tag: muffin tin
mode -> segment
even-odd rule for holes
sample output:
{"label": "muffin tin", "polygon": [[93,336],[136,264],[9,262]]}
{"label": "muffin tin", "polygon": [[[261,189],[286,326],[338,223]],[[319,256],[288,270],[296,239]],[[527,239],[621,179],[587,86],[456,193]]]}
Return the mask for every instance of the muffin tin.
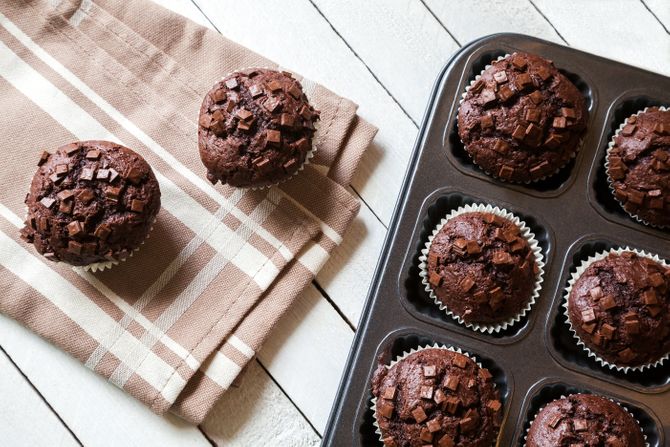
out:
{"label": "muffin tin", "polygon": [[[457,347],[475,355],[493,373],[504,403],[504,420],[497,444],[501,446],[523,446],[525,431],[538,408],[565,393],[592,392],[618,399],[637,417],[652,447],[664,446],[670,439],[670,363],[641,373],[619,373],[600,366],[574,341],[560,307],[570,273],[591,254],[616,246],[631,246],[670,259],[670,232],[645,226],[630,218],[611,195],[604,168],[605,150],[616,129],[626,117],[650,105],[670,105],[670,78],[542,40],[516,34],[499,34],[482,38],[462,48],[443,69],[435,85],[357,331],[324,438],[324,445],[381,446],[372,424],[370,382],[379,361],[388,362],[405,350],[437,342]],[[590,116],[581,152],[571,163],[552,178],[526,185],[513,185],[490,178],[471,162],[457,136],[456,121],[459,100],[468,82],[496,57],[516,51],[532,52],[549,59],[576,84],[587,100]],[[421,285],[417,260],[430,232],[444,215],[461,205],[474,202],[498,205],[517,215],[530,226],[542,248],[546,263],[543,289],[534,307],[522,321],[502,332],[489,335],[466,329],[437,308]]]}

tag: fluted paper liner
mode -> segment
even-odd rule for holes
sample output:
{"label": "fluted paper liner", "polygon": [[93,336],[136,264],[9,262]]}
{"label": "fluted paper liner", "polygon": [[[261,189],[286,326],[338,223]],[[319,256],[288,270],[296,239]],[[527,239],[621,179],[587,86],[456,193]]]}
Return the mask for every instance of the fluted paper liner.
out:
{"label": "fluted paper liner", "polygon": [[[515,182],[500,177],[496,174],[489,172],[477,163],[469,151],[465,151],[472,162],[474,164],[480,168],[485,174],[500,181],[515,184],[530,184],[542,181],[557,174],[570,163],[571,160],[575,158],[581,149],[583,142],[583,137],[582,135],[568,160],[554,171],[542,177],[521,182]],[[463,92],[459,101],[459,105],[462,104],[469,90],[481,77],[483,73],[491,67],[493,63],[497,62],[511,56],[512,55],[508,53],[503,56],[500,56],[491,63],[486,65],[482,71],[472,79]],[[467,145],[459,138],[459,140],[464,147]]]}
{"label": "fluted paper liner", "polygon": [[[641,423],[635,417],[628,409],[627,407],[623,405],[618,401],[608,397],[597,394],[591,394],[592,395],[604,398],[614,403],[624,410],[628,414],[629,414],[639,427],[644,439],[646,447],[650,447],[647,436],[642,429]],[[527,445],[527,440],[529,432],[538,414],[542,412],[548,405],[556,401],[565,399],[570,396],[576,394],[589,394],[591,393],[572,393],[567,396],[562,394],[559,398],[555,399],[541,407],[535,414],[533,418],[525,432],[524,439],[524,447]]]}
{"label": "fluted paper liner", "polygon": [[[530,229],[521,219],[505,209],[487,204],[470,204],[460,207],[443,218],[429,237],[419,258],[419,264],[421,281],[425,289],[438,307],[460,324],[475,331],[484,332],[490,334],[494,332],[498,333],[519,322],[531,309],[539,295],[542,286],[544,271],[544,266],[542,250]],[[428,252],[434,238],[450,219],[463,214],[473,212],[492,213],[513,223],[519,228],[521,236],[525,238],[534,256],[538,271],[534,288],[524,308],[516,315],[502,322],[494,324],[482,324],[474,322],[467,322],[453,312],[436,296],[428,280],[427,263]]]}
{"label": "fluted paper liner", "polygon": [[594,358],[601,366],[624,373],[631,371],[642,371],[662,365],[670,356],[670,353],[666,353],[663,357],[652,363],[633,367],[629,366],[620,366],[603,359],[590,349],[578,336],[573,326],[569,315],[568,308],[569,296],[576,281],[592,263],[603,259],[612,254],[620,255],[625,252],[632,252],[640,256],[653,260],[666,267],[668,267],[667,263],[657,255],[654,255],[641,250],[624,247],[602,252],[596,254],[583,261],[571,275],[568,285],[565,289],[563,302],[564,314],[573,336],[577,341],[577,344],[587,352],[588,356]]}
{"label": "fluted paper liner", "polygon": [[[442,349],[461,354],[473,360],[480,369],[484,369],[484,368],[474,355],[468,353],[461,350],[460,348],[448,346],[439,343],[435,343],[431,345],[420,346],[403,352],[403,354],[397,357],[387,365],[385,365],[385,368],[389,369],[402,360],[417,352],[428,349]],[[370,407],[373,413],[373,424],[375,428],[375,432],[379,437],[380,442],[384,445],[383,436],[381,429],[378,424],[376,408],[377,398],[373,396]],[[497,431],[496,438],[499,436],[500,430]],[[492,445],[496,445],[496,441],[494,441]]]}
{"label": "fluted paper liner", "polygon": [[[624,205],[616,196],[613,181],[609,174],[609,160],[611,151],[615,145],[615,140],[626,124],[629,118],[636,117],[640,114],[646,113],[650,107],[647,107],[629,116],[623,121],[615,132],[609,143],[606,152],[605,164],[604,165],[609,188],[614,198],[624,211],[631,217],[642,224],[656,228],[663,229],[668,228],[668,226],[657,225],[648,222],[636,214],[634,214],[625,209]],[[668,111],[668,108],[661,106],[660,105],[659,110],[664,111]]]}

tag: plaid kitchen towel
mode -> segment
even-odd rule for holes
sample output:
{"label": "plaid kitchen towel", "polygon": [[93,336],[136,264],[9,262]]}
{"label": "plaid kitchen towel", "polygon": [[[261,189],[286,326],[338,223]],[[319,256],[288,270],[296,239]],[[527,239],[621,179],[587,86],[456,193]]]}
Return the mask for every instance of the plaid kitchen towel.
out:
{"label": "plaid kitchen towel", "polygon": [[[3,0],[0,4],[0,142],[0,291],[0,311],[24,324],[160,414],[170,411],[198,424],[258,350],[277,321],[313,278],[343,236],[360,205],[345,187],[377,129],[357,117],[355,104],[303,78],[306,95],[322,113],[316,140],[318,151],[311,164],[291,181],[265,191],[243,190],[207,183],[197,149],[197,119],[200,102],[213,83],[232,70],[255,66],[277,68],[275,64],[204,28],[147,1],[81,0]],[[161,186],[162,208],[150,238],[132,258],[107,271],[92,274],[46,261],[18,237],[25,211],[23,201],[42,149],[52,150],[72,140],[101,139],[119,142],[139,152],[152,166]]]}

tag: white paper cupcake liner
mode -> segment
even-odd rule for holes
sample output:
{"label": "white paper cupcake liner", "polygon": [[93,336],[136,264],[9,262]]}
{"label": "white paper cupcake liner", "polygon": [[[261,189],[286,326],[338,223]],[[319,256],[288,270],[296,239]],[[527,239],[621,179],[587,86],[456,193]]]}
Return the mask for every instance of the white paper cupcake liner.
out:
{"label": "white paper cupcake liner", "polygon": [[[638,419],[633,415],[627,407],[616,400],[608,397],[597,394],[593,394],[592,395],[604,398],[614,403],[624,410],[628,414],[635,420],[643,436],[644,441],[646,447],[650,447],[647,437],[642,428],[642,426]],[[535,414],[528,427],[525,431],[524,440],[524,447],[527,445],[527,440],[530,430],[538,415],[543,411],[545,407],[554,402],[560,400],[565,399],[570,396],[576,394],[590,394],[592,393],[573,393],[568,395],[561,395],[559,398],[555,399],[541,407]]]}
{"label": "white paper cupcake liner", "polygon": [[[653,224],[645,220],[636,214],[634,214],[627,210],[622,202],[617,198],[613,184],[613,181],[608,172],[609,170],[609,160],[611,151],[615,145],[615,141],[617,137],[627,123],[628,119],[632,117],[636,117],[640,114],[646,113],[651,107],[645,107],[645,108],[627,117],[620,125],[609,142],[606,152],[605,164],[604,165],[609,188],[614,198],[624,211],[631,217],[640,223],[654,228],[663,229],[670,228],[668,225],[659,225]],[[660,105],[659,110],[664,111],[668,111],[669,109]]]}
{"label": "white paper cupcake liner", "polygon": [[[554,171],[542,177],[521,182],[513,182],[500,177],[496,174],[490,172],[476,162],[469,151],[465,151],[472,162],[474,164],[486,174],[500,181],[512,184],[530,184],[545,180],[550,177],[554,176],[569,164],[571,160],[575,158],[580,151],[583,145],[583,137],[580,138],[571,154],[570,159],[560,166]],[[508,53],[495,59],[491,64],[487,64],[481,72],[472,79],[463,92],[459,101],[459,105],[461,105],[470,89],[481,77],[483,73],[491,67],[493,63],[497,62],[511,56],[512,55]],[[459,139],[459,140],[465,148],[465,143]]]}
{"label": "white paper cupcake liner", "polygon": [[[420,251],[419,264],[421,281],[434,303],[444,312],[459,323],[470,329],[484,333],[498,333],[519,322],[530,310],[539,296],[543,281],[544,266],[542,250],[534,235],[524,221],[505,209],[487,204],[471,204],[460,207],[449,213],[435,228],[425,244],[425,248]],[[516,315],[502,322],[490,325],[473,322],[467,322],[450,310],[435,294],[428,280],[427,263],[428,253],[433,240],[448,220],[460,215],[473,212],[492,213],[514,223],[520,230],[521,236],[525,238],[535,258],[538,272],[533,290],[524,308]]]}
{"label": "white paper cupcake liner", "polygon": [[[321,126],[321,119],[314,123],[314,134],[312,138],[312,147],[307,153],[304,161],[300,166],[295,173],[277,182],[268,185],[258,186],[233,186],[236,188],[247,190],[252,190],[254,191],[268,189],[282,184],[293,178],[301,172],[306,166],[310,164],[311,160],[315,155],[318,148],[316,144],[317,136]],[[272,71],[281,71],[276,68],[260,67],[247,67],[245,68],[239,69],[229,73],[220,78],[218,82],[237,72],[243,72],[247,70],[260,69]]]}
{"label": "white paper cupcake liner", "polygon": [[668,267],[667,262],[656,255],[640,250],[626,247],[622,248],[612,249],[589,256],[587,260],[582,261],[581,265],[577,267],[576,271],[572,273],[568,283],[568,287],[565,288],[563,302],[564,313],[571,333],[576,340],[578,345],[582,347],[587,352],[588,356],[593,358],[602,366],[614,370],[625,373],[632,371],[642,371],[662,365],[670,356],[670,352],[653,363],[637,366],[620,366],[603,359],[594,352],[581,340],[573,326],[568,311],[569,296],[576,281],[592,263],[603,259],[612,254],[619,255],[625,252],[633,252],[639,256],[647,258],[657,262],[663,266]]}
{"label": "white paper cupcake liner", "polygon": [[150,238],[151,232],[153,231],[155,223],[157,219],[155,218],[153,222],[149,232],[142,242],[139,247],[135,248],[129,252],[128,256],[122,259],[117,259],[108,261],[104,261],[90,264],[83,266],[72,266],[73,270],[78,271],[90,272],[94,273],[103,271],[117,265],[121,262],[124,262],[133,256],[137,252],[140,250],[141,246],[145,244],[146,240]]}
{"label": "white paper cupcake liner", "polygon": [[[473,360],[480,369],[484,369],[484,368],[475,356],[456,347],[448,346],[439,343],[435,343],[432,345],[426,345],[413,348],[408,351],[404,351],[402,355],[398,356],[387,365],[383,366],[387,369],[389,369],[402,360],[415,353],[428,349],[442,349],[461,354]],[[375,433],[379,436],[379,440],[384,446],[383,435],[377,420],[376,404],[378,399],[374,396],[371,400],[370,408],[373,414],[373,425],[375,428]],[[496,439],[499,435],[500,431],[498,428],[498,432],[496,435]],[[496,445],[496,441],[494,441],[492,445]]]}

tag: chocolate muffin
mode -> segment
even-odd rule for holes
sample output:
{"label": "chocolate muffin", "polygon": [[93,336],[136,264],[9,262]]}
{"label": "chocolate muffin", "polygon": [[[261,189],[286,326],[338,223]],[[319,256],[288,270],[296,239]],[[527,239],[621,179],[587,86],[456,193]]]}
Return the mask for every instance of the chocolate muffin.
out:
{"label": "chocolate muffin", "polygon": [[480,367],[471,359],[464,355],[442,348],[428,348],[409,355],[389,368],[383,365],[378,368],[373,379],[372,392],[376,399],[375,416],[385,446],[407,447],[411,446],[466,447],[490,447],[496,438],[502,419],[502,404],[489,371]]}
{"label": "chocolate muffin", "polygon": [[627,119],[622,129],[618,132],[608,153],[607,176],[615,196],[629,214],[649,224],[661,227],[670,226],[670,111],[652,107]]}
{"label": "chocolate muffin", "polygon": [[625,410],[617,404],[606,398],[598,396],[585,394],[576,394],[551,402],[538,413],[530,428],[527,436],[526,447],[584,446],[625,447],[643,447],[646,443],[640,427],[636,420]]}
{"label": "chocolate muffin", "polygon": [[128,148],[106,141],[82,141],[65,145],[52,154],[44,151],[39,158],[37,171],[34,176],[25,202],[28,208],[26,224],[20,233],[23,239],[33,244],[38,252],[51,261],[62,261],[75,266],[81,266],[124,259],[147,238],[160,207],[160,195],[159,185],[149,164],[139,155]]}
{"label": "chocolate muffin", "polygon": [[572,328],[583,343],[599,357],[614,365],[633,367],[654,363],[670,351],[670,269],[653,260],[625,250],[620,254],[610,253],[605,257],[590,264],[576,280],[568,296],[567,311]]}
{"label": "chocolate muffin", "polygon": [[532,296],[539,271],[534,253],[516,223],[495,214],[486,212],[467,212],[448,219],[432,240],[428,249],[426,265],[426,280],[437,299],[450,311],[465,322],[489,325],[506,321],[520,314],[528,304]]}
{"label": "chocolate muffin", "polygon": [[291,73],[264,69],[249,69],[233,73],[216,83],[205,97],[201,107],[199,121],[199,148],[201,160],[207,169],[207,178],[215,185],[218,181],[239,187],[260,187],[272,185],[292,176],[301,168],[311,150],[319,113],[309,103],[300,83],[292,77]]}
{"label": "chocolate muffin", "polygon": [[580,139],[586,128],[588,113],[584,98],[575,85],[554,66],[552,62],[535,55],[523,53],[515,53],[501,60],[492,62],[491,66],[483,71],[480,78],[469,88],[459,109],[458,118],[458,131],[462,142],[475,163],[492,176],[516,183],[535,181],[552,175],[569,161],[579,148]]}

